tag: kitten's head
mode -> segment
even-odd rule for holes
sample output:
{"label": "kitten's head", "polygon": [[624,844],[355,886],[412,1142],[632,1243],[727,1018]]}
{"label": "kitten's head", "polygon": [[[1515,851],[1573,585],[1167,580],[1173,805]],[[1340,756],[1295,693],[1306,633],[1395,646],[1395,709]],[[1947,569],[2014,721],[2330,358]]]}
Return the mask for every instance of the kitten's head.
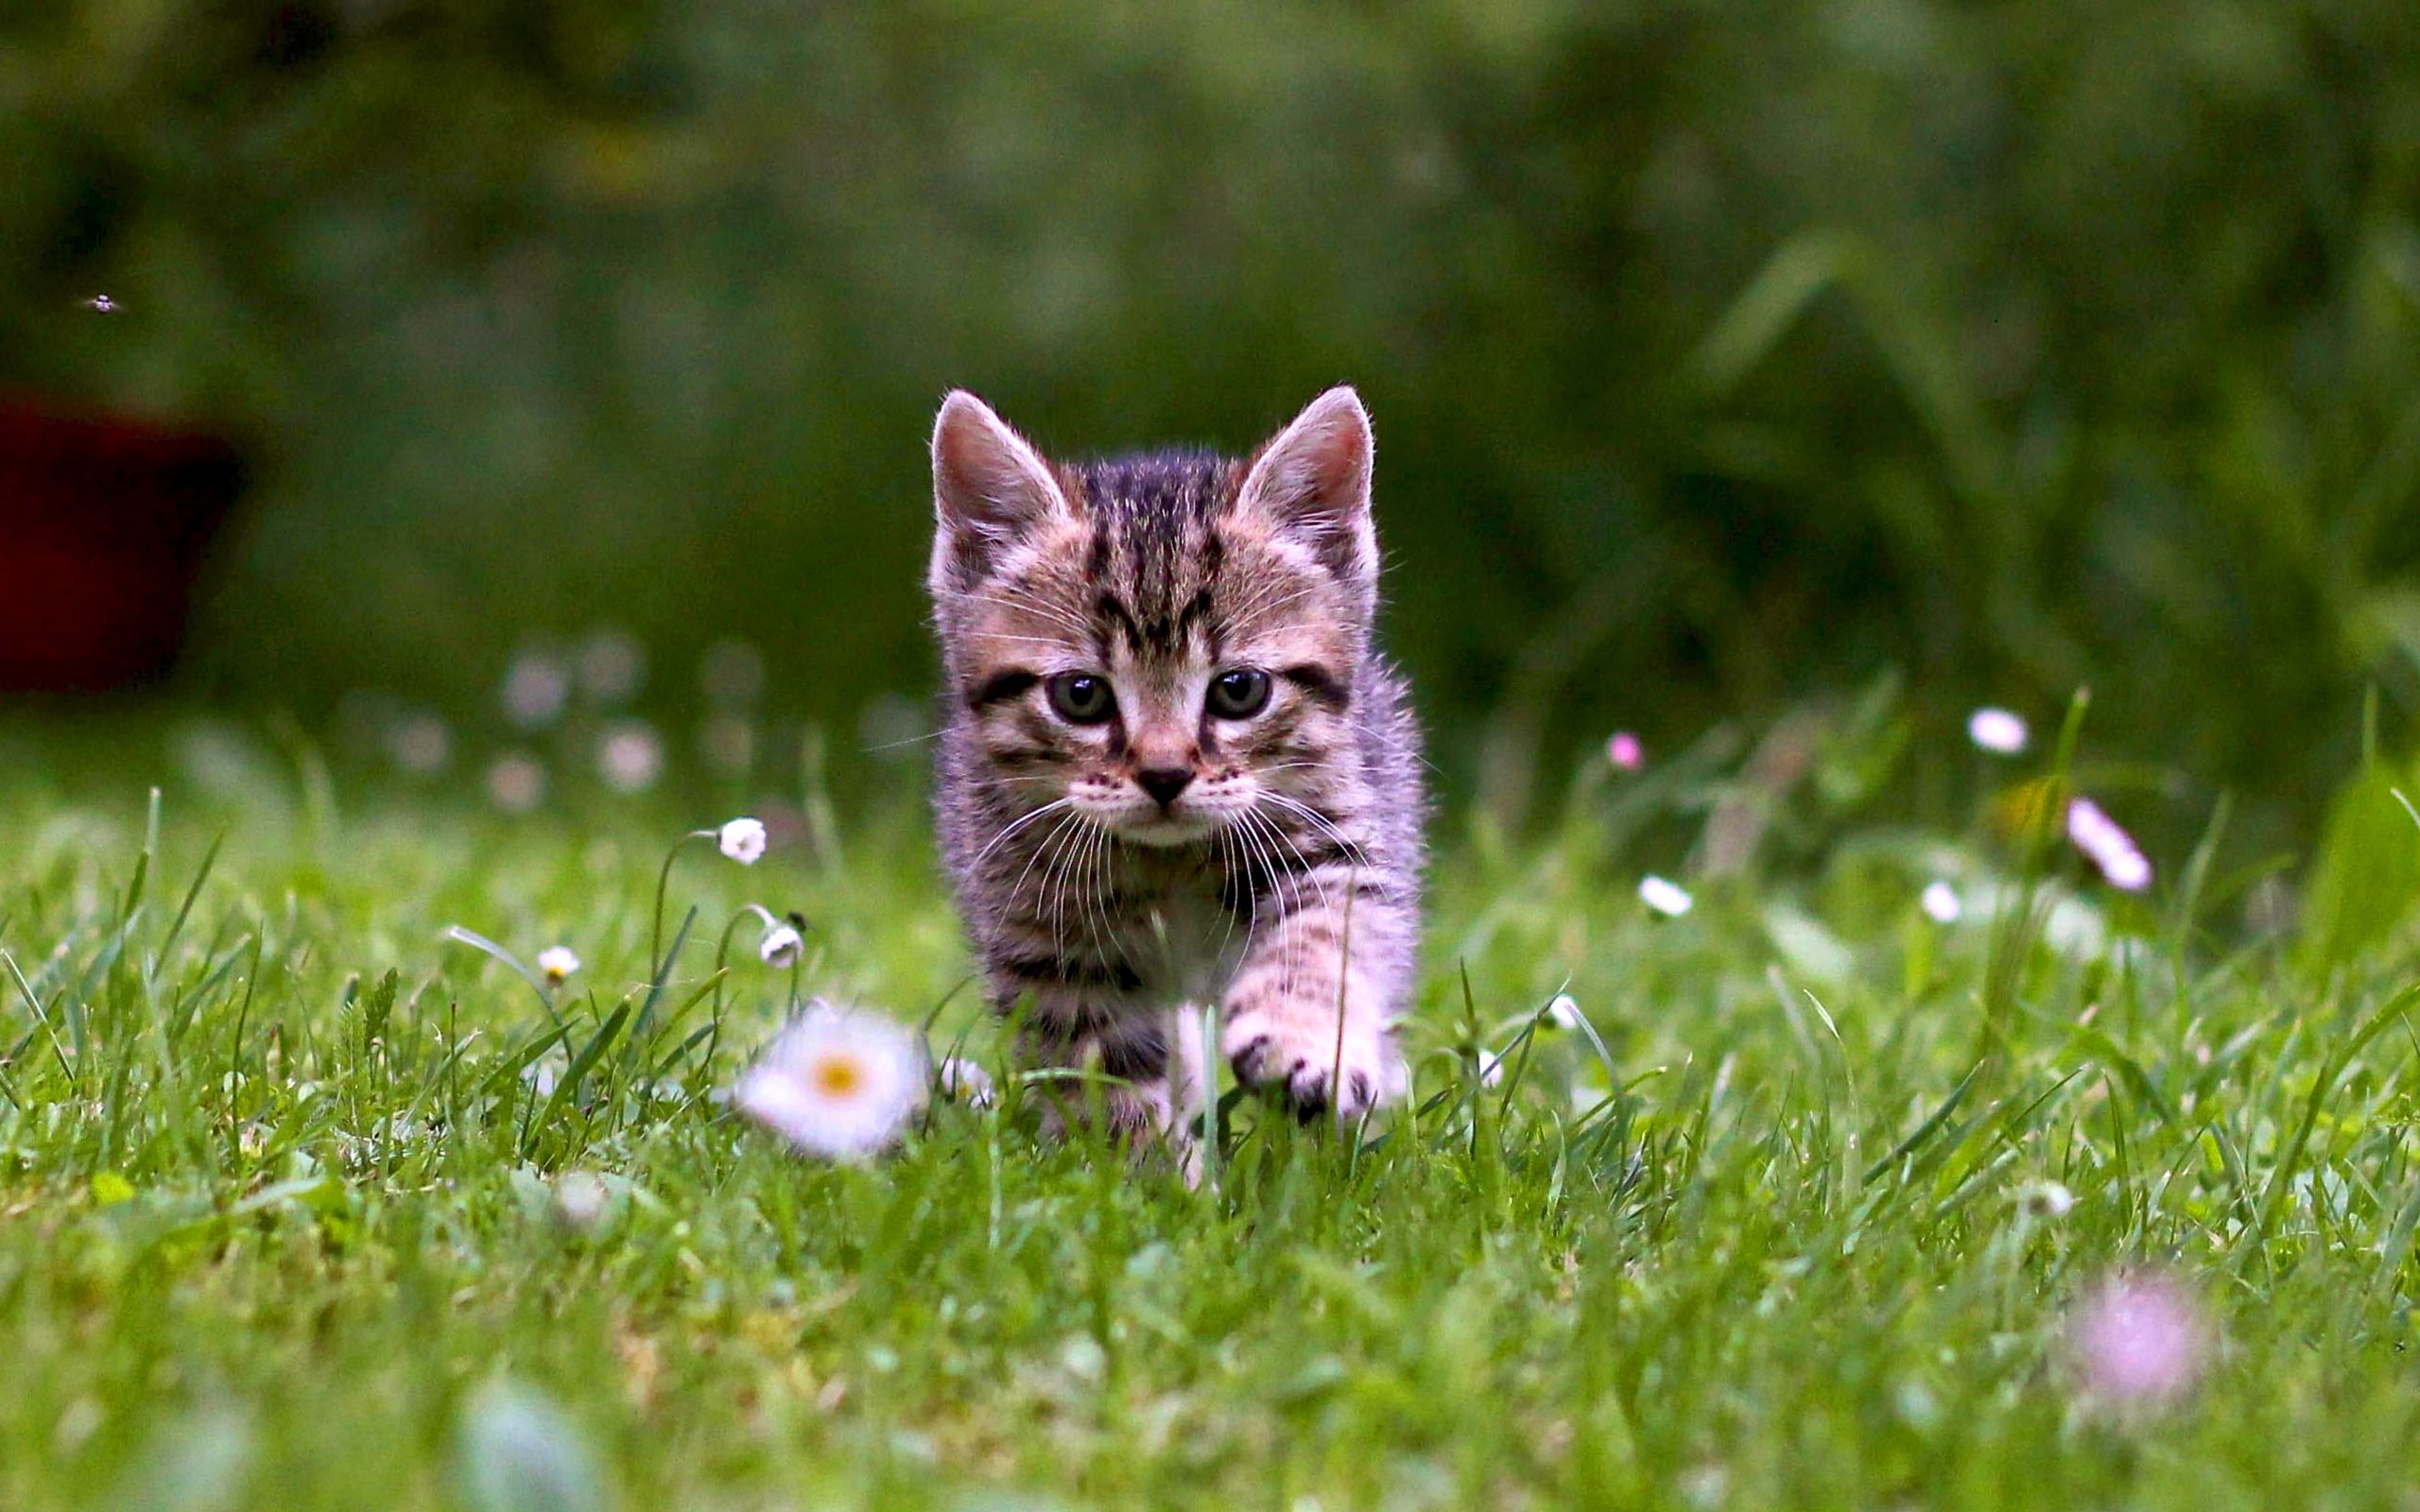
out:
{"label": "kitten's head", "polygon": [[942,407],[932,444],[938,524],[929,574],[948,679],[976,773],[1031,808],[1061,800],[1116,835],[1144,845],[1173,846],[1204,839],[1260,809],[1323,798],[1350,766],[1353,695],[1374,606],[1377,553],[1369,507],[1373,440],[1367,414],[1350,387],[1330,389],[1250,458],[1234,462],[1201,454],[1162,454],[1093,464],[1053,465],[973,395],[955,391]]}

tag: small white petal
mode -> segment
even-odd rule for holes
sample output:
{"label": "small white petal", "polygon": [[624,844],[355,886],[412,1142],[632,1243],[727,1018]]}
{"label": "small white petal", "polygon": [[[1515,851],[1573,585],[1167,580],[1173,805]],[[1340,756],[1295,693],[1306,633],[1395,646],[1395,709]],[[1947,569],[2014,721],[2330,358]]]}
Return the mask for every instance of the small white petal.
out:
{"label": "small white petal", "polygon": [[2006,709],[1987,707],[1975,711],[1969,719],[1968,731],[1971,740],[1978,747],[1998,754],[2014,754],[2022,752],[2029,743],[2030,733],[2023,717]]}
{"label": "small white petal", "polygon": [[743,865],[752,865],[765,854],[768,843],[767,831],[762,822],[752,817],[736,817],[721,825],[717,836],[717,844],[723,855]]}
{"label": "small white petal", "polygon": [[1495,1086],[1501,1081],[1504,1068],[1501,1056],[1493,1051],[1482,1051],[1479,1056],[1478,1069],[1480,1080],[1483,1086]]}
{"label": "small white petal", "polygon": [[1946,924],[1955,922],[1962,916],[1962,904],[1954,887],[1948,882],[1936,880],[1926,887],[1922,896],[1921,904],[1925,913],[1938,923]]}
{"label": "small white petal", "polygon": [[541,951],[536,962],[543,973],[552,981],[560,982],[578,971],[581,966],[580,958],[568,947],[558,945]]}
{"label": "small white petal", "polygon": [[1661,876],[1650,875],[1641,880],[1638,888],[1638,896],[1650,908],[1662,915],[1677,918],[1688,912],[1695,901],[1685,889]]}
{"label": "small white petal", "polygon": [[1578,1029],[1582,1021],[1582,1015],[1575,999],[1568,994],[1556,994],[1547,1005],[1545,1015],[1556,1027],[1566,1030]]}

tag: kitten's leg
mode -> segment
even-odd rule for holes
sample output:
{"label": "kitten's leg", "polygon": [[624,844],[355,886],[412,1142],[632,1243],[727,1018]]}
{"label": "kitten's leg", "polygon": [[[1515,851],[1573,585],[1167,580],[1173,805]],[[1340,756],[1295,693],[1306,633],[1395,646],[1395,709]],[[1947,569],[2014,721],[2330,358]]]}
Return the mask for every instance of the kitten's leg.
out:
{"label": "kitten's leg", "polygon": [[1079,1070],[1097,1070],[1110,1080],[1094,1089],[1070,1080],[1050,1084],[1046,1120],[1053,1137],[1063,1134],[1065,1118],[1082,1118],[1097,1095],[1105,1127],[1139,1153],[1146,1153],[1165,1143],[1189,1172],[1186,1150],[1191,1135],[1177,1113],[1179,1092],[1172,1084],[1169,1024],[1154,1016],[1133,1016],[1097,1023],[1072,1035],[1028,1028],[1026,1058],[1032,1063]]}
{"label": "kitten's leg", "polygon": [[1223,1005],[1225,1050],[1240,1080],[1252,1086],[1276,1089],[1305,1121],[1331,1110],[1340,1123],[1357,1119],[1377,1102],[1401,1095],[1409,1081],[1392,1031],[1411,976],[1412,929],[1408,908],[1349,868],[1340,865],[1306,872],[1275,902],[1282,911],[1257,932],[1228,988]]}

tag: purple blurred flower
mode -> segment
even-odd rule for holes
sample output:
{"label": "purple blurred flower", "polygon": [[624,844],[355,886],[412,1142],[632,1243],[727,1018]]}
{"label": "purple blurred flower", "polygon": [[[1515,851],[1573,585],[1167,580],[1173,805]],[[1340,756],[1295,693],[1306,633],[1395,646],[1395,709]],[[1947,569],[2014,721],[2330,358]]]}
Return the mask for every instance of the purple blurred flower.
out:
{"label": "purple blurred flower", "polygon": [[541,650],[525,650],[514,658],[507,671],[499,697],[508,720],[521,730],[536,730],[552,724],[562,715],[568,702],[572,681],[570,669],[559,659]]}
{"label": "purple blurred flower", "polygon": [[1643,744],[1634,732],[1618,731],[1611,736],[1606,745],[1607,759],[1617,769],[1624,771],[1636,771],[1643,767],[1645,759]]}
{"label": "purple blurred flower", "polygon": [[2083,1394],[2100,1402],[2122,1408],[2154,1408],[2172,1402],[2192,1389],[2203,1374],[2209,1349],[2209,1331],[2198,1304],[2179,1281],[2156,1274],[2137,1273],[2109,1278],[2085,1295],[2069,1317],[2069,1341]]}

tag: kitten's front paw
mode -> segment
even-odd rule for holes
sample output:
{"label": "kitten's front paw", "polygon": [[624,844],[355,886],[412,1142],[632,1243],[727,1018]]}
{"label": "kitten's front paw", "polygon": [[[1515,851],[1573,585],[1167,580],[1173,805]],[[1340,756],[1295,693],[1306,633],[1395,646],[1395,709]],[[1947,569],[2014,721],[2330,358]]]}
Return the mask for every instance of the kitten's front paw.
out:
{"label": "kitten's front paw", "polygon": [[1316,1011],[1282,1002],[1257,1005],[1236,1005],[1229,1009],[1223,1041],[1236,1076],[1247,1086],[1277,1091],[1288,1108],[1306,1124],[1331,1112],[1342,1124],[1357,1121],[1379,1101],[1397,1092],[1403,1072],[1391,1035],[1348,1009],[1340,1041],[1334,1010]]}

